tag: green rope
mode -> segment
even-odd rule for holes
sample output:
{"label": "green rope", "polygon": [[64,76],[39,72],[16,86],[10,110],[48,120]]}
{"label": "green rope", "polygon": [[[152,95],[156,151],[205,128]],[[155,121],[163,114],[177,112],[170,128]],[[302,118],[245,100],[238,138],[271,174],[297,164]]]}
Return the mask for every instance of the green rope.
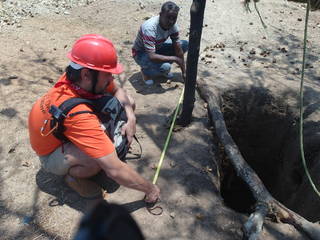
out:
{"label": "green rope", "polygon": [[183,98],[184,92],[185,89],[183,88],[182,92],[179,99],[178,104],[175,110],[174,114],[169,131],[169,132],[166,139],[165,144],[165,145],[161,154],[160,158],[152,183],[155,184],[156,184],[160,171],[163,161],[167,148],[169,144],[169,143],[175,123],[179,110],[180,109]]}
{"label": "green rope", "polygon": [[320,197],[320,193],[313,182],[307,167],[305,158],[303,140],[303,87],[304,81],[305,61],[306,52],[307,32],[308,23],[310,8],[310,0],[307,1],[306,16],[305,24],[304,37],[303,56],[302,69],[300,87],[300,126],[299,130],[300,138],[300,147],[301,157],[304,169],[308,179],[312,187],[316,194]]}

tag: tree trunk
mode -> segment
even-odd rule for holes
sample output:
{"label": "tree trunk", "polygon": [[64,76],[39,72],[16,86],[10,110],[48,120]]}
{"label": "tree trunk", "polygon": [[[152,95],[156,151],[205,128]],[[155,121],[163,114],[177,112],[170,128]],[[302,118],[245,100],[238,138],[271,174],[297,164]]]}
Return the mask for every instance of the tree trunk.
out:
{"label": "tree trunk", "polygon": [[193,2],[190,11],[191,19],[189,41],[189,48],[187,58],[185,88],[183,106],[181,115],[177,122],[179,125],[186,126],[191,122],[192,112],[194,107],[195,97],[195,88],[197,76],[198,61],[199,55],[201,38],[206,0],[193,0]]}

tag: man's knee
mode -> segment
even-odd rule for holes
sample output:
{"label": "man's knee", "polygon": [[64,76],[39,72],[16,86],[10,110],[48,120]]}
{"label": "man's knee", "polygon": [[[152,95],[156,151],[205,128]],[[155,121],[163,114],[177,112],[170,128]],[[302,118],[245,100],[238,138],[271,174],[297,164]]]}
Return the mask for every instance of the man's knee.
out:
{"label": "man's knee", "polygon": [[167,63],[163,63],[160,68],[160,71],[163,73],[169,73],[171,69],[171,64],[166,62]]}
{"label": "man's knee", "polygon": [[180,41],[181,47],[184,53],[188,51],[189,46],[189,42],[186,40],[182,40]]}
{"label": "man's knee", "polygon": [[69,167],[68,171],[74,173],[70,175],[72,175],[76,177],[89,177],[94,175],[100,171],[101,169],[97,162],[89,156],[82,151],[72,143],[67,143],[65,147],[65,152],[64,156],[68,163]]}

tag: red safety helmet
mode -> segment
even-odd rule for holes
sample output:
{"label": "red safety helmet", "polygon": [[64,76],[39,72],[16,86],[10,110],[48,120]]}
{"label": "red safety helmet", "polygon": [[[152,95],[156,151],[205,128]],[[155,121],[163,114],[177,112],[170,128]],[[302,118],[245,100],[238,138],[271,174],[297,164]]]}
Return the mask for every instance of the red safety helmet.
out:
{"label": "red safety helmet", "polygon": [[72,50],[66,55],[71,61],[76,63],[82,66],[87,68],[92,69],[99,71],[108,72],[114,74],[120,74],[123,70],[123,66],[117,62],[117,55],[114,46],[111,41],[104,37],[100,35],[94,34],[88,34],[84,35],[77,40],[73,46]]}

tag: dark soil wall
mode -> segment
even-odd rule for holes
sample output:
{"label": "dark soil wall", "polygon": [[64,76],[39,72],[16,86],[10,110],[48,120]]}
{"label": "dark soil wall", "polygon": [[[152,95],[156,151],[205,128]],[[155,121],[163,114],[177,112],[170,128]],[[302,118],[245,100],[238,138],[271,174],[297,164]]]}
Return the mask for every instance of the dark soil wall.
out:
{"label": "dark soil wall", "polygon": [[[267,89],[254,87],[249,89],[241,89],[225,92],[222,97],[223,98],[222,109],[229,132],[233,137],[241,152],[244,158],[257,173],[273,196],[293,210],[299,213],[310,220],[316,220],[320,215],[320,211],[314,211],[320,207],[320,200],[311,202],[306,202],[306,196],[310,196],[315,195],[308,185],[303,169],[300,158],[298,139],[298,120],[290,110],[287,104],[281,98],[275,98]],[[247,188],[242,182],[234,173],[231,166],[228,165],[228,161],[224,161],[222,168],[224,172],[221,191],[227,205],[241,212],[249,212],[254,202],[253,198]],[[317,155],[318,157],[320,137],[306,138],[309,143],[306,149],[306,156],[310,166],[320,165],[313,160]],[[307,133],[309,128],[305,128]]]}

